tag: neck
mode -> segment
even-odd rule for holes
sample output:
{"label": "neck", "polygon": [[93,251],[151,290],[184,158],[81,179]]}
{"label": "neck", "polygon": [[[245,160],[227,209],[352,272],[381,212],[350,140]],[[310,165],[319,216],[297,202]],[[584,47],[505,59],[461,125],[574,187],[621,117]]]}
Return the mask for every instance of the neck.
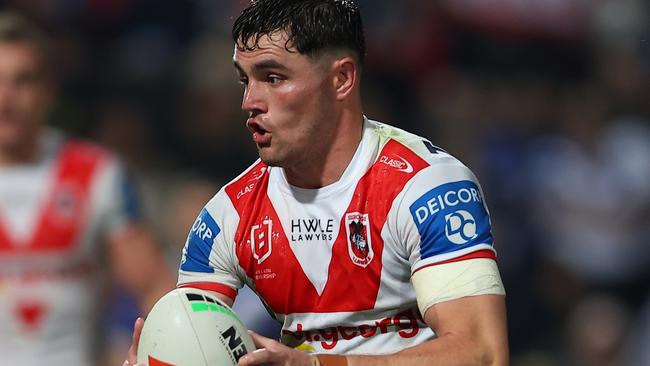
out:
{"label": "neck", "polygon": [[289,184],[296,187],[311,189],[321,188],[336,182],[340,179],[350,163],[361,140],[363,131],[363,116],[361,112],[355,113],[349,111],[343,113],[338,124],[333,133],[324,143],[324,148],[314,148],[311,154],[302,158],[298,163],[283,168]]}
{"label": "neck", "polygon": [[36,140],[34,139],[18,144],[13,144],[6,146],[0,145],[0,167],[8,167],[26,163],[33,162],[38,157],[38,145]]}

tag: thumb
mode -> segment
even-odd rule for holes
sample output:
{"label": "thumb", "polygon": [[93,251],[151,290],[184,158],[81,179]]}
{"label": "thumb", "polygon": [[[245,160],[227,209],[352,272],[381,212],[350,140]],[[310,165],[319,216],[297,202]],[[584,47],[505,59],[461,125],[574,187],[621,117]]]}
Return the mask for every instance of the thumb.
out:
{"label": "thumb", "polygon": [[141,333],[144,324],[144,320],[139,316],[134,323],[134,329],[132,337],[132,343],[128,351],[128,356],[127,360],[131,363],[135,363],[137,358],[137,351]]}

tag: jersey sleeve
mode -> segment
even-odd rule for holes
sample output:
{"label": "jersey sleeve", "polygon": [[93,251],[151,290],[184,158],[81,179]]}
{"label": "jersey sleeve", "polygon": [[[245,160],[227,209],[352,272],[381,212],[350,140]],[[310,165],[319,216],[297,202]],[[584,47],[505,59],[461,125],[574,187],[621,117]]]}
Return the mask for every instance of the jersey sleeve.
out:
{"label": "jersey sleeve", "polygon": [[234,299],[238,291],[243,285],[234,248],[234,234],[238,217],[236,212],[223,190],[209,201],[201,211],[190,229],[182,254],[178,280],[178,287],[194,287],[219,292]]}
{"label": "jersey sleeve", "polygon": [[473,173],[456,159],[439,164],[433,164],[417,174],[405,189],[394,224],[396,234],[403,246],[404,253],[411,265],[411,272],[414,273],[426,267],[471,258],[496,258],[496,253],[494,249],[490,218],[479,183]]}
{"label": "jersey sleeve", "polygon": [[97,183],[93,188],[94,202],[96,202],[95,211],[99,216],[100,231],[105,235],[110,235],[123,229],[132,223],[142,221],[142,212],[140,199],[135,185],[124,167],[116,157],[108,156],[105,163],[95,179]]}

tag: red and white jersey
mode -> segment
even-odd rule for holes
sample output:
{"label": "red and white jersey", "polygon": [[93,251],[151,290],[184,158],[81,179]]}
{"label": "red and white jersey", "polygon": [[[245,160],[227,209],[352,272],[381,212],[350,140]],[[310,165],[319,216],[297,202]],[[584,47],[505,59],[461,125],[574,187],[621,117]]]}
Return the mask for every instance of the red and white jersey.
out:
{"label": "red and white jersey", "polygon": [[435,333],[424,323],[417,307],[415,290],[410,281],[412,274],[425,267],[470,258],[495,258],[488,213],[477,179],[463,164],[425,139],[388,125],[366,120],[362,140],[351,162],[338,182],[319,189],[302,189],[288,185],[282,168],[269,166],[259,161],[217,193],[200,213],[188,236],[179,272],[179,286],[201,287],[235,297],[238,289],[246,284],[256,291],[272,314],[283,323],[282,341],[290,345],[304,344],[302,348],[318,353],[357,354],[393,353],[433,338]]}
{"label": "red and white jersey", "polygon": [[102,250],[100,246],[100,236],[121,229],[132,217],[124,175],[116,160],[103,150],[89,143],[65,140],[54,131],[49,130],[42,135],[40,158],[33,163],[0,168],[0,363],[10,365],[93,365],[91,354],[95,334],[94,321],[98,308],[98,265]]}

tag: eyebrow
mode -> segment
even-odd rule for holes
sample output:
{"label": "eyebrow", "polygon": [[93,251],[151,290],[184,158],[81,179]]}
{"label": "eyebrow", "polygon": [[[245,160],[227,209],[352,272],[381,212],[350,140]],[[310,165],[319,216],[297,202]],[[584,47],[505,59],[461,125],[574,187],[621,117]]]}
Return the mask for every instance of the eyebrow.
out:
{"label": "eyebrow", "polygon": [[263,60],[253,65],[253,69],[256,70],[274,69],[287,70],[287,67],[274,60],[268,59],[267,60]]}
{"label": "eyebrow", "polygon": [[[288,68],[282,64],[274,60],[268,59],[255,63],[252,67],[254,71],[260,71],[270,69],[284,70],[282,71],[288,70]],[[241,74],[245,74],[243,69],[237,61],[234,61],[234,66]]]}

